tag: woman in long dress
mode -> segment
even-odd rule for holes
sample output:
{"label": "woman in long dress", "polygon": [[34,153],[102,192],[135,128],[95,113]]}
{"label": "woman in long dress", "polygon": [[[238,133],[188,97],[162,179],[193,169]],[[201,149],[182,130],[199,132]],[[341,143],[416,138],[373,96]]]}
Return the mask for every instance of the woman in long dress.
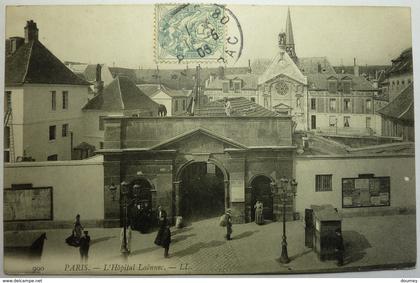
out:
{"label": "woman in long dress", "polygon": [[162,210],[161,216],[159,219],[160,223],[160,227],[154,242],[155,244],[164,248],[164,256],[165,258],[169,257],[169,248],[171,241],[171,236],[170,227],[169,223],[167,219],[166,212]]}
{"label": "woman in long dress", "polygon": [[81,215],[77,214],[75,223],[72,231],[72,235],[70,236],[66,239],[66,243],[72,246],[78,247],[79,246],[81,237],[82,237],[83,227],[81,224],[80,220],[80,216]]}
{"label": "woman in long dress", "polygon": [[254,206],[255,210],[255,222],[256,224],[260,225],[264,224],[263,211],[263,203],[259,201],[258,200]]}

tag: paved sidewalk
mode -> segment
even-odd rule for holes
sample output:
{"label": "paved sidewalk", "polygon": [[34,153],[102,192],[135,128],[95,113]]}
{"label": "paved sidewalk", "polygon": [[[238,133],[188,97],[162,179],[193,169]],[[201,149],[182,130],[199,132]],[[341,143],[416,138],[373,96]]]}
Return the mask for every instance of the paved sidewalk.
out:
{"label": "paved sidewalk", "polygon": [[5,270],[11,272],[20,272],[31,273],[35,270],[47,274],[100,274],[104,275],[117,274],[238,274],[273,273],[331,272],[412,266],[416,259],[416,230],[415,215],[396,215],[388,216],[344,218],[342,227],[346,250],[346,265],[338,268],[335,261],[320,261],[314,252],[304,246],[304,222],[296,221],[287,223],[288,250],[291,260],[290,264],[282,264],[277,261],[281,253],[282,222],[275,222],[260,226],[253,223],[233,225],[233,241],[224,240],[225,229],[219,226],[217,218],[196,222],[192,226],[181,229],[172,229],[173,239],[170,249],[170,259],[163,258],[163,249],[153,244],[155,233],[143,234],[133,231],[131,254],[126,260],[121,256],[119,250],[119,239],[120,229],[112,229],[96,228],[88,229],[92,239],[92,243],[89,254],[88,271],[85,270],[86,266],[77,266],[80,262],[78,249],[65,244],[64,240],[70,233],[68,229],[47,230],[47,237],[42,258],[37,262],[24,261],[20,258],[5,256]]}

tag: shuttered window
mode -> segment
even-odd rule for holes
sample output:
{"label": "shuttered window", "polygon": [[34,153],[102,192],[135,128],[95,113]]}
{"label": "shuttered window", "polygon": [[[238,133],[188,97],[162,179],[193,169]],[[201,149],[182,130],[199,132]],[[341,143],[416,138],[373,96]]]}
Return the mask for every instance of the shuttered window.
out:
{"label": "shuttered window", "polygon": [[328,191],[332,191],[332,175],[316,175],[316,182],[315,191],[318,192]]}

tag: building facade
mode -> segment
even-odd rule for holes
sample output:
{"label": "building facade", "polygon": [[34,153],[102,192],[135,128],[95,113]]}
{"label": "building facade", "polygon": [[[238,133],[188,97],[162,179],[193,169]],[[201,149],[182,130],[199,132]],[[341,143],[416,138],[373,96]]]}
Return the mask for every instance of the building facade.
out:
{"label": "building facade", "polygon": [[5,162],[11,162],[29,160],[43,161],[48,160],[67,160],[72,159],[73,145],[82,142],[82,106],[87,102],[89,83],[79,78],[73,73],[38,40],[38,29],[35,22],[28,20],[25,30],[25,38],[10,38],[11,43],[7,45],[11,48],[6,50],[5,87]]}
{"label": "building facade", "polygon": [[346,74],[331,75],[321,74],[308,74],[308,81],[309,88],[307,101],[308,105],[308,124],[310,130],[326,133],[347,135],[351,134],[360,135],[370,135],[374,133],[375,125],[374,90],[370,83],[363,77]]}
{"label": "building facade", "polygon": [[232,98],[243,97],[253,102],[259,103],[258,98],[258,76],[249,72],[248,74],[226,75],[219,77],[210,76],[205,85],[204,94],[210,102],[212,101],[221,100],[225,98]]}
{"label": "building facade", "polygon": [[[146,184],[148,197],[153,209],[160,205],[173,217],[177,216],[206,215],[220,216],[227,208],[232,208],[234,221],[240,223],[252,221],[253,206],[257,198],[265,199],[267,204],[265,212],[267,217],[274,220],[281,216],[280,180],[284,177],[292,179],[294,175],[293,168],[293,157],[295,148],[292,144],[291,131],[292,124],[289,117],[168,117],[166,118],[105,118],[105,148],[99,152],[104,153],[104,169],[105,187],[113,187],[125,181],[131,189],[136,184]],[[111,201],[112,193],[105,188],[105,218],[111,223],[119,220],[120,216],[119,204]],[[287,200],[287,218],[293,220],[294,200],[291,195]],[[207,183],[205,187],[191,191],[203,182]],[[196,177],[203,181],[196,184],[192,183]],[[211,199],[212,205],[207,211],[205,207]],[[207,186],[215,186],[209,193]]]}

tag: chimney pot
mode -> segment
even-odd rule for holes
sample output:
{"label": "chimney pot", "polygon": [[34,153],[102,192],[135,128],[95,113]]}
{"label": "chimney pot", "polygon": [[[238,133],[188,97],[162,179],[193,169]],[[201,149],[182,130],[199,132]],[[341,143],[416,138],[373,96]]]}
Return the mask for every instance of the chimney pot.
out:
{"label": "chimney pot", "polygon": [[24,29],[25,33],[25,43],[27,43],[31,41],[38,41],[38,30],[36,22],[32,21],[34,20],[29,20],[26,25]]}

